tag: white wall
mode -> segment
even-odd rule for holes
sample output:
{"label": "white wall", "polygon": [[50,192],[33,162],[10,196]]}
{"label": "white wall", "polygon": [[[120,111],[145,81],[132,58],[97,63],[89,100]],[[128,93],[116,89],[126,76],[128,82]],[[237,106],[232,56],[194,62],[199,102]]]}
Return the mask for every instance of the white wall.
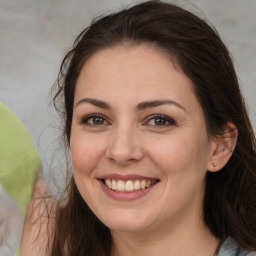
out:
{"label": "white wall", "polygon": [[[0,100],[10,108],[17,115],[30,131],[38,149],[46,171],[46,158],[49,165],[54,149],[50,144],[55,140],[58,129],[54,128],[59,122],[53,122],[55,117],[48,105],[50,101],[49,91],[57,76],[59,66],[63,56],[71,45],[75,37],[89,22],[95,15],[119,9],[128,4],[130,0],[9,0],[0,0]],[[205,14],[208,19],[213,23],[230,49],[235,59],[235,64],[240,80],[251,114],[254,110],[253,123],[255,128],[256,96],[256,0],[188,0],[184,1],[172,1],[183,5],[201,15]]]}

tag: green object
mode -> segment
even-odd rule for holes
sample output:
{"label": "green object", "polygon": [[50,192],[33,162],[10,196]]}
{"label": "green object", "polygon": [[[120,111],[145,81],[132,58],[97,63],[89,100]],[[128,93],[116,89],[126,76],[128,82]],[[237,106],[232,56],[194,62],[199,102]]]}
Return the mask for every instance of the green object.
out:
{"label": "green object", "polygon": [[27,205],[31,197],[33,186],[37,172],[40,168],[40,158],[31,136],[28,131],[19,119],[4,105],[0,101],[0,182],[6,191],[16,202],[20,208],[23,215],[25,215]]}
{"label": "green object", "polygon": [[25,217],[27,205],[31,197],[34,183],[36,175],[40,168],[40,158],[31,136],[29,132],[18,118],[4,105],[0,101],[0,182],[3,188],[18,205],[23,215]]}

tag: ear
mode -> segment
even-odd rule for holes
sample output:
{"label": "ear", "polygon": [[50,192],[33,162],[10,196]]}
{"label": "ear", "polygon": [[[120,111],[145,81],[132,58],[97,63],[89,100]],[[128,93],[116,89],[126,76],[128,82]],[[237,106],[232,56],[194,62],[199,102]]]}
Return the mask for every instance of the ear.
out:
{"label": "ear", "polygon": [[234,124],[229,122],[228,121],[224,127],[222,134],[216,135],[216,136],[212,138],[211,147],[212,145],[212,150],[210,159],[209,159],[207,167],[208,167],[208,171],[213,172],[215,172],[221,170],[227,163],[232,155],[236,145],[238,135],[238,131]]}

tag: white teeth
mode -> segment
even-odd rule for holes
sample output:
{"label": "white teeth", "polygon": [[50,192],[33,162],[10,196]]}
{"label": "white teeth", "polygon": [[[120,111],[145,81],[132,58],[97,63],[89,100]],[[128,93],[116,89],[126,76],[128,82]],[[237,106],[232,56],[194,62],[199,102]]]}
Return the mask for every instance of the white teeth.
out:
{"label": "white teeth", "polygon": [[117,185],[115,180],[112,180],[111,187],[112,190],[117,190]]}
{"label": "white teeth", "polygon": [[124,191],[125,186],[124,181],[120,180],[118,180],[117,183],[117,188],[116,186],[117,191]]}
{"label": "white teeth", "polygon": [[140,187],[141,185],[141,189],[145,189],[146,185],[146,181],[144,180],[142,180],[141,183]]}
{"label": "white teeth", "polygon": [[139,190],[140,188],[140,181],[138,180],[136,180],[134,184],[134,188],[135,190]]}
{"label": "white teeth", "polygon": [[126,181],[120,180],[113,180],[107,179],[104,181],[106,186],[112,190],[114,190],[120,192],[133,192],[134,190],[138,190],[147,188],[156,183],[156,180],[136,180],[134,181],[130,180]]}
{"label": "white teeth", "polygon": [[134,185],[132,181],[130,180],[126,182],[125,187],[125,191],[131,192],[134,191]]}
{"label": "white teeth", "polygon": [[111,182],[108,178],[106,181],[105,179],[105,183],[107,187],[111,188],[112,186],[111,187]]}

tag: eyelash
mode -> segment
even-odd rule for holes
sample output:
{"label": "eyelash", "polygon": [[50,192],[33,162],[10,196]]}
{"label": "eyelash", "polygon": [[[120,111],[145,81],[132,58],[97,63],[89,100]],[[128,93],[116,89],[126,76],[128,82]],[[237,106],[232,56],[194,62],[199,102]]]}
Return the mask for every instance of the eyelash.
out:
{"label": "eyelash", "polygon": [[[175,127],[177,124],[173,119],[165,115],[159,114],[154,114],[156,115],[152,115],[147,118],[145,123],[149,125],[150,126],[157,126],[162,127],[174,125]],[[90,114],[82,119],[80,123],[84,125],[95,126],[99,126],[104,125],[107,123],[109,123],[103,115],[99,114]],[[101,119],[103,123],[97,124],[94,123],[94,122],[97,118]],[[165,122],[161,124],[156,124],[156,121]],[[154,120],[154,124],[150,124],[149,122]],[[90,119],[91,119],[93,123],[89,123]]]}

